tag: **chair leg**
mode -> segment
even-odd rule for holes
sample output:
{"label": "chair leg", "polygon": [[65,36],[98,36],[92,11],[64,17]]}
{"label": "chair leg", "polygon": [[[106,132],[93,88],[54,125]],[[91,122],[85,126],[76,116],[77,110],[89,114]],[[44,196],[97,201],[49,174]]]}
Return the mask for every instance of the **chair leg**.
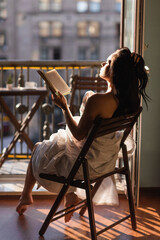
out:
{"label": "chair leg", "polygon": [[84,178],[86,185],[86,189],[87,203],[89,218],[91,234],[92,240],[97,240],[96,231],[95,221],[94,214],[92,199],[91,192],[89,176],[88,169],[88,164],[86,160],[87,159],[84,159],[83,166]]}
{"label": "chair leg", "polygon": [[51,221],[59,206],[61,202],[62,201],[65,194],[67,192],[68,186],[64,185],[61,190],[54,203],[44,222],[39,232],[39,235],[42,236],[43,236],[43,235],[47,229]]}
{"label": "chair leg", "polygon": [[136,224],[135,209],[132,190],[130,176],[130,174],[128,160],[126,145],[123,145],[122,149],[123,153],[124,161],[124,166],[126,167],[127,171],[125,175],[126,177],[127,190],[129,203],[130,213],[131,217],[132,229],[135,230],[136,230]]}
{"label": "chair leg", "polygon": [[[103,180],[104,179],[101,180],[96,182],[91,192],[92,198],[92,200],[95,195]],[[79,213],[82,217],[83,216],[87,208],[87,206],[83,206],[85,207],[82,207]]]}

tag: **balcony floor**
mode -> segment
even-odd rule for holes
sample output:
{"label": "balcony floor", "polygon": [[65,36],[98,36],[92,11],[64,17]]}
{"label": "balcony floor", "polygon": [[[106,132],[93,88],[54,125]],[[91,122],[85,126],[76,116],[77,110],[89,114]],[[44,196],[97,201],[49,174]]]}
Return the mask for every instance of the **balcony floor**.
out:
{"label": "balcony floor", "polygon": [[[69,223],[65,224],[63,219],[58,220],[51,224],[44,235],[44,237],[39,237],[38,232],[53,202],[54,198],[53,196],[34,196],[34,204],[29,207],[24,216],[18,216],[15,210],[18,200],[18,196],[10,196],[8,197],[2,196],[0,200],[0,239],[11,240],[34,240],[38,239],[49,240],[69,240],[73,239],[78,240],[90,240],[90,230],[88,226],[88,214],[85,213],[84,217],[80,217],[78,211],[74,213],[72,220]],[[98,238],[98,240],[114,239],[119,240],[131,240],[135,239],[144,240],[156,240],[160,239],[160,204],[159,206],[160,198],[159,193],[154,191],[144,191],[140,193],[140,205],[138,209],[136,209],[137,221],[137,231],[132,231],[130,223],[130,218],[113,228],[102,234]],[[120,204],[118,207],[104,206],[95,206],[96,216],[96,226],[99,231],[103,226],[114,222],[114,220],[120,217],[128,212],[128,204],[126,204],[126,199],[123,194],[120,197]]]}

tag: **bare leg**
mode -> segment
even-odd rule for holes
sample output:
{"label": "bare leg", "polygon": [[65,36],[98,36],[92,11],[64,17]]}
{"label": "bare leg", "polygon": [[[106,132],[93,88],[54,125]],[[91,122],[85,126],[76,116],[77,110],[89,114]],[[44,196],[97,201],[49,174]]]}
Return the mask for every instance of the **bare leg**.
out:
{"label": "bare leg", "polygon": [[[18,215],[22,215],[27,208],[27,206],[33,203],[32,192],[32,190],[34,186],[36,181],[33,175],[32,166],[32,157],[29,163],[26,175],[24,186],[21,196],[19,200],[19,203],[16,209],[16,211],[20,214]],[[34,148],[33,153],[35,149],[36,148]],[[35,147],[37,146],[36,144]]]}
{"label": "bare leg", "polygon": [[[78,196],[73,192],[69,192],[71,193],[67,193],[65,197],[65,207],[69,207],[76,204],[79,200]],[[66,222],[70,221],[71,217],[72,219],[73,213],[72,211],[70,214],[69,212],[66,216],[65,214],[65,222]],[[73,209],[75,208],[74,206]]]}

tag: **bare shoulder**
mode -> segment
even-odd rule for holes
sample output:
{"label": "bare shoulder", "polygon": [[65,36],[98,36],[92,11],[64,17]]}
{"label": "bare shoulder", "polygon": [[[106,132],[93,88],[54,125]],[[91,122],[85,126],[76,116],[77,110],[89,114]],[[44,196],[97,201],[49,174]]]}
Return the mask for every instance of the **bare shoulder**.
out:
{"label": "bare shoulder", "polygon": [[103,118],[108,118],[112,117],[113,113],[114,113],[118,106],[118,100],[114,95],[114,94],[110,92],[108,93],[99,93],[95,94],[90,97],[89,98],[87,102],[88,108],[92,111],[93,111],[95,116],[99,115],[100,116],[105,117]]}

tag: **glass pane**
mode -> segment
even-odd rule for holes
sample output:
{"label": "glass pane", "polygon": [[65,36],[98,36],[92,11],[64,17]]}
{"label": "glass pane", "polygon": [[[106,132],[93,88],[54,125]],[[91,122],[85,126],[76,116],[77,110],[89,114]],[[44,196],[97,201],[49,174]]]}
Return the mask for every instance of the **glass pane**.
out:
{"label": "glass pane", "polygon": [[120,13],[121,11],[121,0],[116,0],[115,4],[115,8],[116,12]]}
{"label": "glass pane", "polygon": [[131,51],[134,51],[134,34],[135,18],[135,0],[127,0],[125,1],[124,24],[124,46],[128,47]]}
{"label": "glass pane", "polygon": [[7,18],[7,11],[6,0],[1,0],[0,3],[0,18],[4,18],[3,19]]}
{"label": "glass pane", "polygon": [[51,32],[53,36],[58,37],[62,35],[62,23],[60,22],[52,22]]}
{"label": "glass pane", "polygon": [[87,36],[87,26],[88,26],[87,22],[78,22],[77,26],[78,36],[85,37],[83,36]]}
{"label": "glass pane", "polygon": [[89,11],[92,12],[100,12],[101,8],[101,0],[90,0],[89,7]]}
{"label": "glass pane", "polygon": [[100,33],[99,24],[98,22],[90,22],[89,25],[88,31],[90,36],[94,37],[98,37]]}
{"label": "glass pane", "polygon": [[48,55],[49,49],[46,47],[44,47],[40,49],[40,59],[43,60],[47,60],[48,58],[49,53]]}
{"label": "glass pane", "polygon": [[62,7],[62,0],[51,0],[51,10],[56,11],[54,12],[58,12],[61,11]]}
{"label": "glass pane", "polygon": [[45,11],[49,9],[49,0],[39,0],[39,8],[41,11]]}
{"label": "glass pane", "polygon": [[3,46],[4,46],[5,42],[5,34],[4,33],[0,33],[0,47]]}
{"label": "glass pane", "polygon": [[85,47],[79,47],[78,52],[78,59],[81,60],[86,60],[87,52],[87,48]]}
{"label": "glass pane", "polygon": [[88,11],[88,0],[77,0],[77,11],[80,12],[84,12]]}
{"label": "glass pane", "polygon": [[93,45],[90,50],[91,60],[99,60],[99,48],[100,47],[96,46]]}
{"label": "glass pane", "polygon": [[46,21],[43,21],[39,23],[39,35],[42,37],[46,37],[50,36],[50,23]]}

